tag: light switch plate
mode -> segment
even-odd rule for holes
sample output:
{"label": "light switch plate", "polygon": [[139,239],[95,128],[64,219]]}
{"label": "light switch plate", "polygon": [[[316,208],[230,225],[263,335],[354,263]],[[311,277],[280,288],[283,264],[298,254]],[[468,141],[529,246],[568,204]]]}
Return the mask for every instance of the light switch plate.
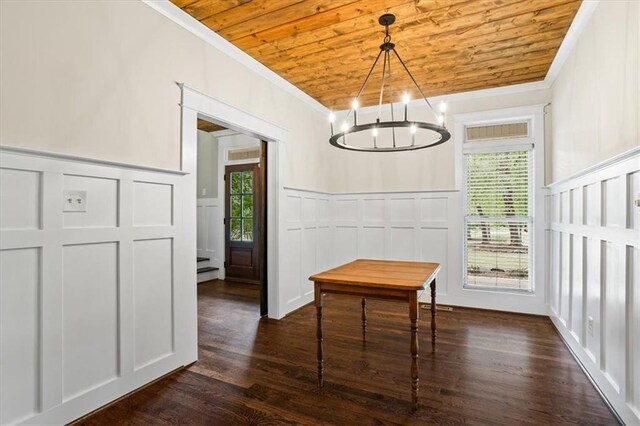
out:
{"label": "light switch plate", "polygon": [[63,212],[87,212],[87,191],[75,190],[63,190]]}

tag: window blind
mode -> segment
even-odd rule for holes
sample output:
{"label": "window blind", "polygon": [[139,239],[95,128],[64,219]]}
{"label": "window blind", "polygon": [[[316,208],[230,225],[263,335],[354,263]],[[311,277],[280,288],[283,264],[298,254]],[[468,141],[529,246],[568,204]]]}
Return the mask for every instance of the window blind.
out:
{"label": "window blind", "polygon": [[530,167],[531,151],[510,151],[466,154],[466,217],[465,221],[466,233],[466,285],[471,286],[531,290],[529,278],[529,243],[532,224],[529,211],[530,199]]}

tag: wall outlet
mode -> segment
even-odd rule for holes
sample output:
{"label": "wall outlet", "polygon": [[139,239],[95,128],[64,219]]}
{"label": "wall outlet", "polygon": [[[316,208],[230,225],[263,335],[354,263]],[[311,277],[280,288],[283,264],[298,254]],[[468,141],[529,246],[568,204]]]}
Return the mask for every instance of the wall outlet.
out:
{"label": "wall outlet", "polygon": [[594,320],[593,318],[589,316],[588,319],[587,329],[590,336],[593,336],[594,334]]}
{"label": "wall outlet", "polygon": [[87,212],[87,192],[78,190],[63,190],[63,212]]}

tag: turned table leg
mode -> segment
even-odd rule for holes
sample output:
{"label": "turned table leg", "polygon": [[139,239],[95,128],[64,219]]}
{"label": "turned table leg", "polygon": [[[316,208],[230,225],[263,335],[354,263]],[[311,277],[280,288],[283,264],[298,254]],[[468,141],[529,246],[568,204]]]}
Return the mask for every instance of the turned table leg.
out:
{"label": "turned table leg", "polygon": [[435,352],[436,342],[436,336],[437,332],[436,327],[436,280],[434,279],[430,285],[431,295],[431,307],[430,305],[431,313],[431,327],[432,347],[432,351]]}
{"label": "turned table leg", "polygon": [[419,385],[418,366],[418,298],[416,292],[411,292],[409,298],[409,313],[411,325],[411,345],[410,347],[412,359],[411,364],[411,377],[412,409],[417,411],[418,405],[418,389]]}
{"label": "turned table leg", "polygon": [[317,324],[317,367],[318,385],[320,388],[323,387],[323,335],[322,312],[323,303],[322,298],[322,294],[321,289],[319,284],[315,284],[315,298],[314,303],[316,308]]}
{"label": "turned table leg", "polygon": [[366,311],[366,298],[362,298],[361,304],[362,306],[362,330],[363,342],[366,338],[366,330],[367,326]]}

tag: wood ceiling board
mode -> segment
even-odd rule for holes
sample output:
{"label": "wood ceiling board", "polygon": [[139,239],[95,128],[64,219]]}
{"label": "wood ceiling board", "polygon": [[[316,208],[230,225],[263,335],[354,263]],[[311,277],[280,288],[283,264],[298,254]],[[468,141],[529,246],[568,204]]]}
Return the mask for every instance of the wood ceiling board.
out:
{"label": "wood ceiling board", "polygon": [[225,130],[226,128],[221,126],[199,118],[197,120],[197,129],[202,131],[209,132],[217,131],[221,130]]}
{"label": "wood ceiling board", "polygon": [[[326,106],[332,108],[345,108],[356,94],[378,51],[385,31],[377,23],[378,17],[387,11],[396,14],[397,21],[391,28],[392,39],[398,51],[427,96],[434,96],[543,80],[580,5],[580,0],[261,0],[171,0],[176,4],[228,40]],[[378,103],[379,79],[373,78],[359,101],[364,106]],[[412,89],[397,60],[392,58],[394,84],[399,90]]]}

